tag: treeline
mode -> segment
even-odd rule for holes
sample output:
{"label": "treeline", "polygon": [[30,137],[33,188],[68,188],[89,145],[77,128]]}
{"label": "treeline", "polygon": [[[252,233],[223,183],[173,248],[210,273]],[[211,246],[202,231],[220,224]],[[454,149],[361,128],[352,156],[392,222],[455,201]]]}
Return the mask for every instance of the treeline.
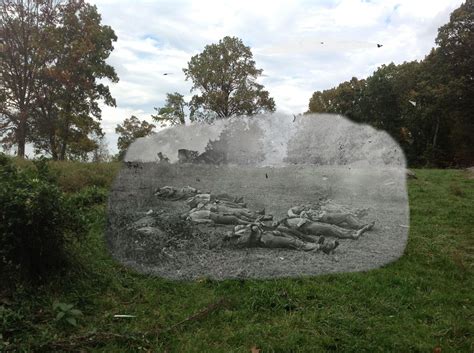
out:
{"label": "treeline", "polygon": [[[263,70],[257,68],[250,47],[244,45],[243,41],[239,38],[226,36],[217,43],[206,45],[202,52],[191,57],[187,67],[182,69],[186,79],[193,82],[192,89],[195,93],[189,101],[185,101],[184,96],[178,92],[168,93],[163,107],[155,108],[157,113],[150,116],[154,122],[159,123],[161,127],[168,126],[184,125],[187,121],[192,122],[211,123],[218,119],[224,119],[236,116],[251,116],[261,113],[275,111],[275,102],[263,85],[255,81],[262,74]],[[144,120],[140,121],[137,117],[132,116],[116,126],[115,131],[119,136],[117,145],[119,150],[118,159],[122,159],[131,143],[138,138],[153,134],[156,126]]]}
{"label": "treeline", "polygon": [[[99,102],[115,107],[115,101],[103,79],[117,82],[118,78],[114,68],[106,63],[117,37],[110,27],[102,24],[97,8],[81,0],[0,0],[0,141],[5,149],[16,145],[18,156],[24,157],[26,143],[33,145],[36,154],[48,155],[55,160],[99,160],[108,153],[100,123],[101,113]],[[390,133],[402,145],[411,166],[465,166],[474,164],[474,44],[474,0],[468,0],[451,14],[450,22],[440,28],[436,41],[437,45],[424,60],[380,66],[370,77],[361,80],[354,78],[331,89],[314,93],[309,104],[309,112],[340,113],[357,122],[367,123]],[[183,124],[187,121],[207,122],[239,115],[251,115],[275,111],[275,103],[263,86],[255,81],[264,71],[257,68],[251,51],[239,38],[225,37],[216,44],[207,45],[201,53],[192,57],[183,71],[187,80],[192,80],[195,94],[188,103],[180,92],[168,93],[164,107],[156,108],[157,114],[151,116],[154,122],[167,126]],[[153,133],[154,125],[131,116],[116,128],[120,158],[134,139]]]}
{"label": "treeline", "polygon": [[113,49],[112,43],[118,39],[110,27],[101,24],[101,17],[96,8],[82,0],[0,0],[0,140],[4,148],[17,147],[17,155],[21,157],[25,156],[25,146],[28,142],[33,145],[36,153],[50,155],[54,160],[77,159],[88,159],[91,153],[96,159],[105,148],[104,135],[100,125],[101,111],[97,102],[102,101],[107,105],[115,106],[115,102],[103,80],[108,79],[114,82],[119,81],[114,68],[105,62]]}
{"label": "treeline", "polygon": [[334,88],[315,92],[309,101],[309,112],[326,112],[342,114],[356,122],[366,123],[390,133],[393,138],[399,142],[406,154],[409,165],[414,166],[456,167],[474,165],[474,0],[468,0],[451,14],[449,23],[439,28],[436,40],[437,46],[421,61],[405,62],[399,65],[392,64],[380,66],[370,77],[360,80],[354,77],[350,81],[344,82]]}

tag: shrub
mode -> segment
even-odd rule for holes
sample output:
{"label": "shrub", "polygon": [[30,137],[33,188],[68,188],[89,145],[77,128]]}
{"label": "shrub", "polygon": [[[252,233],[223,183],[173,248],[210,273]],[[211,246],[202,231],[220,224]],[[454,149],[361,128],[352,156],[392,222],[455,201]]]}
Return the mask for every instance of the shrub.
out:
{"label": "shrub", "polygon": [[107,189],[94,186],[89,186],[91,187],[86,187],[79,192],[70,195],[69,199],[72,204],[79,209],[84,210],[96,205],[104,204],[107,201],[108,193]]}
{"label": "shrub", "polygon": [[57,313],[56,316],[55,320],[58,322],[65,322],[73,326],[77,326],[77,318],[83,315],[81,310],[75,309],[73,304],[69,304],[57,302],[56,301],[53,305],[53,310]]}
{"label": "shrub", "polygon": [[18,272],[32,279],[45,277],[50,271],[64,267],[67,258],[66,249],[67,243],[84,233],[84,224],[77,208],[64,195],[58,188],[56,179],[49,170],[45,159],[36,160],[32,167],[19,169],[13,165],[11,159],[0,153],[0,261],[1,269],[0,274],[3,278],[8,274],[12,276]]}

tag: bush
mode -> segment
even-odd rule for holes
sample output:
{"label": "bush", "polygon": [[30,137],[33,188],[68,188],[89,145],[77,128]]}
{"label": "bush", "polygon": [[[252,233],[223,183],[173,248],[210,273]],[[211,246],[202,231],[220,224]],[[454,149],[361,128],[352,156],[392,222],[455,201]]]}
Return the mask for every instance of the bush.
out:
{"label": "bush", "polygon": [[50,271],[61,268],[66,264],[67,255],[66,250],[67,243],[84,233],[85,228],[79,211],[70,200],[65,197],[58,187],[56,179],[49,170],[45,158],[34,162],[33,167],[18,169],[12,164],[12,160],[0,153],[0,253],[1,277],[18,273],[33,279],[45,277]]}
{"label": "bush", "polygon": [[97,205],[103,204],[107,201],[108,193],[107,189],[94,186],[89,186],[91,187],[86,187],[79,192],[70,195],[69,199],[72,204],[76,207],[81,210],[86,210],[91,207]]}

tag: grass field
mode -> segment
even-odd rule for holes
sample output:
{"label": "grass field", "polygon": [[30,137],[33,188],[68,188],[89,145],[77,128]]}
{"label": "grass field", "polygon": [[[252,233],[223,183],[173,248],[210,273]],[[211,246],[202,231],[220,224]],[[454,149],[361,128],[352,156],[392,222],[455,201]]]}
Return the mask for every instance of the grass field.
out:
{"label": "grass field", "polygon": [[[474,260],[474,207],[474,181],[461,171],[447,170],[416,170],[419,179],[409,181],[410,218],[411,224],[409,239],[404,255],[401,259],[382,268],[365,272],[279,280],[240,280],[212,281],[205,278],[191,282],[175,282],[138,274],[126,269],[112,260],[105,248],[103,233],[105,222],[105,204],[90,210],[89,219],[91,223],[88,241],[77,247],[76,266],[47,285],[35,288],[18,286],[14,295],[0,298],[1,350],[47,352],[55,351],[100,352],[250,352],[253,346],[264,352],[306,352],[329,351],[358,352],[474,352]],[[56,320],[55,301],[72,304],[82,312],[75,326]],[[104,182],[118,167],[114,166],[89,169],[95,176],[85,181],[84,185],[96,178]],[[64,187],[77,192],[73,182],[64,180]],[[134,318],[113,318],[113,314],[132,314]],[[70,178],[76,178],[79,173],[71,173]]]}

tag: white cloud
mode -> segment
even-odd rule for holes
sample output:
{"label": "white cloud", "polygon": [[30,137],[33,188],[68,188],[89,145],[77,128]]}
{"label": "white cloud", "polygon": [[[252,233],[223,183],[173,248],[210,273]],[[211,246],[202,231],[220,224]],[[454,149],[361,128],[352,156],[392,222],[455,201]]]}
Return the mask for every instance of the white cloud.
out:
{"label": "white cloud", "polygon": [[[110,85],[112,94],[117,100],[118,108],[103,108],[103,124],[112,148],[116,149],[115,125],[132,114],[145,118],[153,113],[153,107],[163,105],[167,92],[179,92],[190,97],[191,82],[185,82],[182,70],[193,55],[201,52],[206,44],[214,43],[226,35],[237,36],[253,49],[258,68],[263,68],[266,76],[259,79],[274,98],[279,111],[298,113],[306,110],[311,94],[317,90],[328,89],[354,76],[361,78],[371,74],[380,64],[397,63],[423,58],[433,46],[438,27],[448,22],[450,13],[461,4],[463,0],[439,0],[427,2],[420,0],[377,0],[269,1],[242,0],[238,1],[157,1],[95,0],[104,23],[110,25],[116,32],[118,39],[109,61],[115,67],[120,78],[120,83]],[[384,44],[382,48],[377,48],[376,43]]]}

